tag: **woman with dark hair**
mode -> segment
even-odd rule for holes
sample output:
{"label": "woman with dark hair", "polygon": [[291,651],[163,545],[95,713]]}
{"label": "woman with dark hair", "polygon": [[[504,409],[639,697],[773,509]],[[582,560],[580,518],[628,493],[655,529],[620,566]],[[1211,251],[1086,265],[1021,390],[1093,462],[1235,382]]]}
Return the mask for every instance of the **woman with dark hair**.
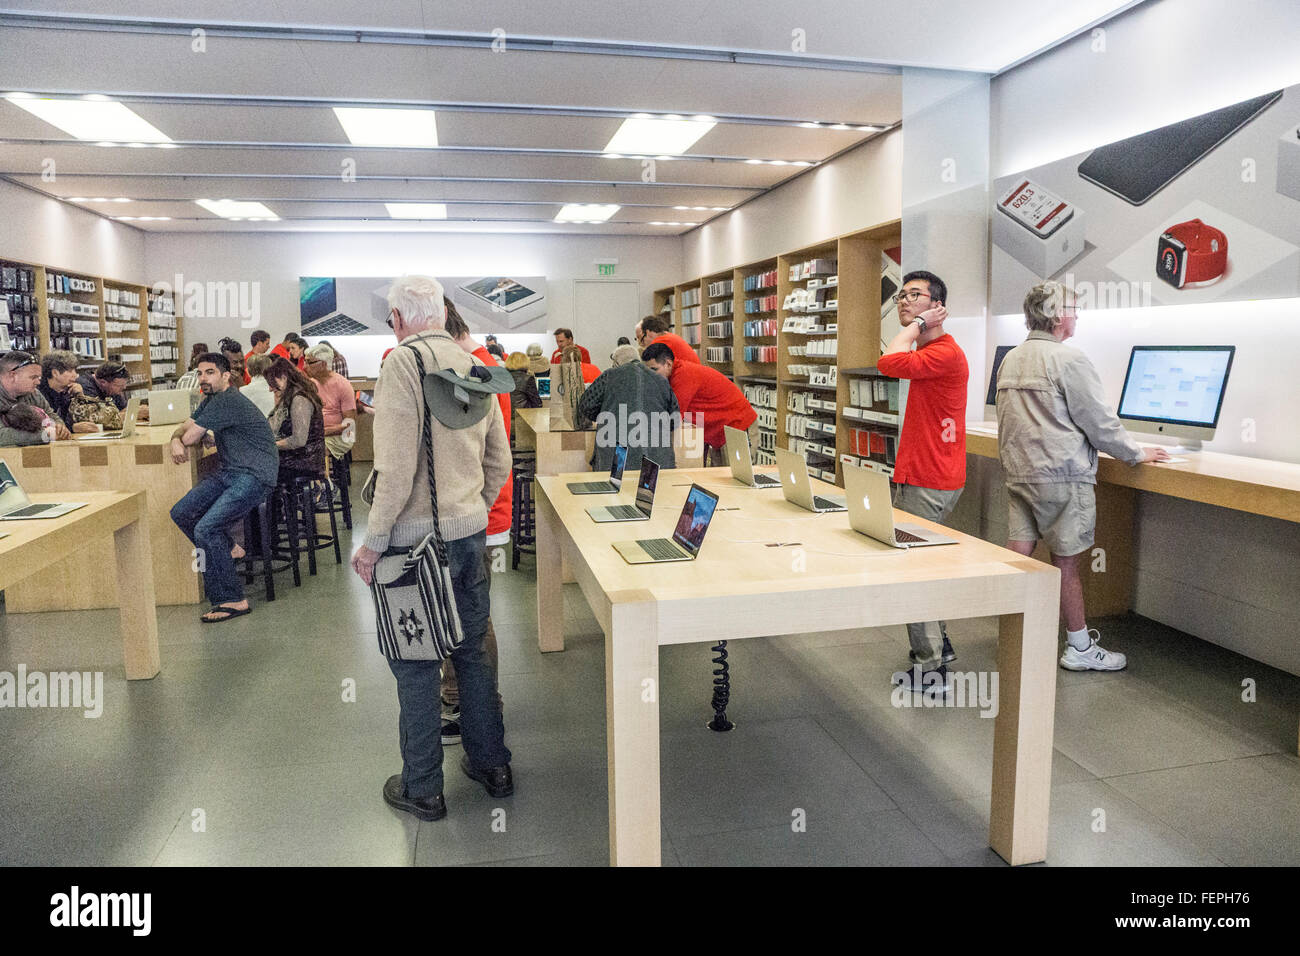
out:
{"label": "woman with dark hair", "polygon": [[321,401],[311,380],[286,359],[277,355],[264,376],[276,400],[268,420],[280,453],[278,482],[284,485],[296,477],[323,478],[325,461],[324,425]]}
{"label": "woman with dark hair", "polygon": [[202,355],[212,352],[207,343],[200,342],[193,345],[188,367],[189,372],[195,370],[197,366],[198,360]]}

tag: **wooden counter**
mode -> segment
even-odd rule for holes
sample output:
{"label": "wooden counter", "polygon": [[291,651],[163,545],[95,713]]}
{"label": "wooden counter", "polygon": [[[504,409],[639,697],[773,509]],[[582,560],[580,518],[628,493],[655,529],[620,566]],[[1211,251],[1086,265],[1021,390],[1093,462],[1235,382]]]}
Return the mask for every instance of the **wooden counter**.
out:
{"label": "wooden counter", "polygon": [[[595,445],[596,430],[576,431],[550,431],[550,408],[517,409],[514,413],[516,450],[535,450],[537,459],[536,474],[541,476],[591,470],[589,464]],[[690,423],[683,423],[674,433],[674,452],[677,469],[696,468],[703,466],[703,443],[702,430]]]}

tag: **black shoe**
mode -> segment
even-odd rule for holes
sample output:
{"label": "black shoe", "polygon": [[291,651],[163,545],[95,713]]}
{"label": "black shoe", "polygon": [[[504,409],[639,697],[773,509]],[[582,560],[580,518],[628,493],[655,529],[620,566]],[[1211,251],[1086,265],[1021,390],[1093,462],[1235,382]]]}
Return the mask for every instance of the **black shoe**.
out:
{"label": "black shoe", "polygon": [[474,768],[467,753],[461,757],[460,765],[465,774],[471,779],[483,784],[487,792],[494,797],[502,797],[510,795],[514,792],[511,769],[508,764],[482,771]]}
{"label": "black shoe", "polygon": [[[945,665],[956,661],[956,655],[949,639],[945,636],[942,644],[941,663]],[[909,651],[909,661],[914,664],[916,663],[916,656],[915,651]]]}
{"label": "black shoe", "polygon": [[891,678],[891,684],[916,694],[936,694],[946,697],[951,687],[946,666],[941,664],[938,668],[922,671],[916,666],[906,671],[895,672]]}
{"label": "black shoe", "polygon": [[433,821],[444,818],[447,812],[444,797],[441,793],[431,798],[410,798],[405,795],[401,773],[388,778],[383,788],[383,799],[390,807],[413,814],[420,820]]}

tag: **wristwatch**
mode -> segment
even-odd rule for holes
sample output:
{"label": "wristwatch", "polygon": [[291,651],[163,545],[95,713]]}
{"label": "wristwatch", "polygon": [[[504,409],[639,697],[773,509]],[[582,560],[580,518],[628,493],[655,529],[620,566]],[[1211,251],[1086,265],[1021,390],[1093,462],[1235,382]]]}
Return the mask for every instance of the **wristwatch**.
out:
{"label": "wristwatch", "polygon": [[925,334],[927,327],[927,323],[922,317],[918,317],[915,324],[919,326],[920,330],[920,334]]}
{"label": "wristwatch", "polygon": [[1169,226],[1159,238],[1156,271],[1159,277],[1176,288],[1182,288],[1189,283],[1204,282],[1218,278],[1226,270],[1228,243],[1225,234],[1220,230],[1204,223],[1199,218]]}

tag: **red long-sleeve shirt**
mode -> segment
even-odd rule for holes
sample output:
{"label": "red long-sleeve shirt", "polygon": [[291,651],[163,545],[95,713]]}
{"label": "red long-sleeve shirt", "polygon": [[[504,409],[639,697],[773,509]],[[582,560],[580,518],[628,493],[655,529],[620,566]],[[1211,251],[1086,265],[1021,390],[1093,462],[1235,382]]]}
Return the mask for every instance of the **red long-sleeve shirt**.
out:
{"label": "red long-sleeve shirt", "polygon": [[672,350],[675,363],[689,362],[699,365],[701,361],[695,349],[680,336],[673,333],[661,333],[649,344],[661,343],[666,345]]}
{"label": "red long-sleeve shirt", "polygon": [[[495,535],[509,530],[512,525],[512,476],[507,479],[489,512],[486,535]],[[512,407],[510,393],[499,393],[498,399],[501,408],[507,443],[509,445]],[[498,366],[499,362],[483,347],[479,347],[471,353],[487,366]]]}
{"label": "red long-sleeve shirt", "polygon": [[966,474],[965,417],[969,369],[964,353],[950,333],[944,335],[914,351],[883,355],[876,364],[882,374],[910,381],[903,424],[900,434],[893,479],[897,483],[941,490],[954,490],[964,487]]}
{"label": "red long-sleeve shirt", "polygon": [[745,430],[757,419],[757,414],[738,387],[718,370],[696,363],[675,361],[669,382],[676,396],[682,414],[699,413],[703,418],[704,442],[713,447],[722,447],[725,443],[724,426]]}

